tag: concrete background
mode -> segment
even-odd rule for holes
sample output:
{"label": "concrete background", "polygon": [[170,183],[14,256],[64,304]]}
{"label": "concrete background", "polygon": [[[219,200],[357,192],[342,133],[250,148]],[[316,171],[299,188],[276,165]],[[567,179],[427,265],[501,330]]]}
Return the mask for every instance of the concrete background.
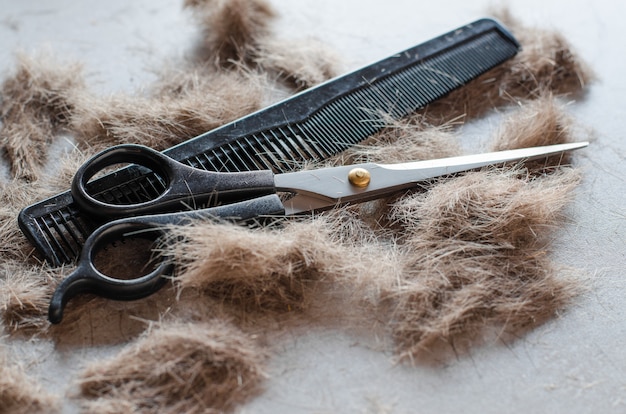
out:
{"label": "concrete background", "polygon": [[[626,177],[625,154],[626,107],[625,2],[610,0],[513,0],[503,3],[525,24],[562,31],[577,52],[592,65],[599,78],[581,99],[571,102],[568,109],[584,125],[593,129],[596,141],[577,158],[585,170],[585,178],[569,211],[573,221],[559,232],[554,257],[558,262],[576,266],[592,276],[592,289],[559,317],[534,330],[508,347],[495,343],[474,349],[471,355],[454,360],[442,367],[408,367],[392,365],[389,356],[339,331],[320,330],[285,340],[282,351],[272,359],[267,391],[240,411],[248,413],[412,412],[431,413],[456,412],[489,413],[513,412],[588,413],[626,413],[626,354],[622,348],[626,339],[626,281]],[[70,0],[0,0],[0,75],[14,67],[14,53],[19,50],[36,51],[47,49],[61,57],[84,62],[90,88],[103,94],[140,89],[156,77],[150,70],[165,59],[188,52],[197,30],[179,1],[155,0],[74,1]],[[284,36],[318,38],[343,54],[349,70],[362,66],[481,17],[494,5],[490,0],[441,0],[429,2],[394,0],[271,0],[281,15],[275,29]],[[40,378],[45,387],[62,391],[84,361],[110,354],[116,349],[80,349],[73,355],[58,355],[50,343],[12,342],[15,356],[27,362],[29,372]],[[472,123],[463,130],[470,140],[491,134],[494,124],[488,119]],[[76,409],[68,404],[67,413]]]}

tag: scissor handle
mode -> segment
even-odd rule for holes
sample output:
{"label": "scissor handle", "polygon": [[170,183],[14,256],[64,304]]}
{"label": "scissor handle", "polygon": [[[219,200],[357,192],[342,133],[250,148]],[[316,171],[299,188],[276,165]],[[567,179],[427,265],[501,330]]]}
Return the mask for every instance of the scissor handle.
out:
{"label": "scissor handle", "polygon": [[183,212],[125,218],[112,221],[100,227],[89,236],[85,242],[75,270],[57,286],[49,305],[48,319],[53,325],[61,322],[65,305],[74,296],[84,293],[91,293],[114,300],[135,300],[151,295],[161,288],[173,270],[173,265],[169,257],[162,255],[161,260],[151,272],[132,279],[116,278],[105,274],[98,269],[94,263],[95,255],[112,242],[124,239],[128,234],[154,241],[165,234],[169,225],[186,224],[193,220],[221,219],[231,221],[245,221],[255,218],[267,216],[284,216],[284,205],[278,195],[274,194],[223,206]]}
{"label": "scissor handle", "polygon": [[[83,164],[77,171],[72,182],[71,190],[75,203],[85,212],[92,215],[109,218],[115,218],[175,211],[194,203],[205,203],[209,198],[214,205],[222,201],[235,202],[274,193],[274,174],[268,170],[225,173],[206,171],[188,166],[148,147],[132,144],[124,144],[111,147],[97,154]],[[119,164],[135,164],[148,168],[165,182],[165,190],[156,197],[144,202],[128,204],[118,204],[100,200],[89,192],[88,183],[97,174],[107,168]]]}
{"label": "scissor handle", "polygon": [[155,241],[163,233],[159,228],[148,222],[142,222],[140,216],[135,218],[123,219],[108,223],[99,228],[88,237],[81,252],[76,269],[58,285],[49,304],[48,317],[50,322],[54,324],[61,322],[65,305],[70,299],[79,294],[86,293],[91,293],[107,298],[121,300],[133,300],[142,298],[156,292],[162,287],[166,280],[163,276],[169,274],[173,266],[164,258],[152,272],[133,279],[122,279],[109,276],[100,271],[94,263],[95,255],[109,243],[116,240],[122,239],[125,234],[136,232],[146,237],[153,236]]}

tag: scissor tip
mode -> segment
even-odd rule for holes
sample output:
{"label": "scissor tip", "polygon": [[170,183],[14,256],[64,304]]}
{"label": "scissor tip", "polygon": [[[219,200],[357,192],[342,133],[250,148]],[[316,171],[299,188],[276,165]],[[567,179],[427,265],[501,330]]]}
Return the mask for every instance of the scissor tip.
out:
{"label": "scissor tip", "polygon": [[578,142],[570,143],[570,144],[573,148],[574,149],[586,147],[590,144],[589,141],[580,141],[582,142]]}

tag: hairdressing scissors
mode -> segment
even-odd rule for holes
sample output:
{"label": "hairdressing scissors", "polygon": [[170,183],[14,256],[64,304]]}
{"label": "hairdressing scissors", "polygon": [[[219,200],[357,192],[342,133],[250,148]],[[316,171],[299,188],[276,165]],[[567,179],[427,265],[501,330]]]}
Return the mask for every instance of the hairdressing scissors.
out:
{"label": "hairdressing scissors", "polygon": [[[59,284],[54,293],[49,306],[49,320],[53,323],[60,323],[67,300],[81,293],[93,293],[106,298],[121,300],[133,300],[147,296],[159,290],[173,270],[173,264],[164,255],[152,271],[132,279],[117,278],[104,274],[94,265],[94,256],[109,243],[133,235],[154,240],[163,235],[168,225],[183,224],[199,219],[213,218],[243,221],[266,216],[288,216],[321,211],[343,205],[357,203],[384,197],[400,191],[416,187],[417,183],[439,177],[492,165],[538,159],[587,146],[588,142],[580,142],[512,150],[388,165],[368,163],[276,174],[270,171],[254,171],[229,173],[211,172],[190,167],[147,147],[129,144],[112,147],[97,154],[79,168],[74,177],[71,190],[75,202],[84,212],[110,220],[92,233],[85,241],[75,270]],[[105,169],[121,163],[132,163],[151,170],[163,181],[165,190],[155,198],[144,202],[129,204],[112,204],[89,192],[89,182],[97,174]],[[208,201],[223,203],[218,206],[190,211],[189,205]],[[278,197],[282,192],[290,193],[291,197]]]}

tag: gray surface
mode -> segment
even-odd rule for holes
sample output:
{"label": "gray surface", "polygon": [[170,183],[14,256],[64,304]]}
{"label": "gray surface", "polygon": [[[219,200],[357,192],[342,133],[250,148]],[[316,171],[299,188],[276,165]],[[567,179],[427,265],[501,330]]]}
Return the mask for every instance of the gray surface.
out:
{"label": "gray surface", "polygon": [[[605,413],[626,411],[626,356],[622,348],[626,335],[624,283],[626,232],[625,101],[626,90],[624,48],[626,2],[610,0],[509,1],[511,11],[525,23],[560,30],[596,71],[599,78],[582,100],[570,103],[569,109],[583,125],[592,128],[597,139],[578,159],[586,174],[569,211],[573,221],[557,234],[555,260],[585,270],[591,277],[591,288],[571,309],[507,347],[497,343],[474,349],[472,355],[453,360],[443,367],[415,367],[393,366],[388,355],[375,348],[377,343],[367,343],[339,331],[320,330],[283,339],[281,352],[273,358],[266,392],[242,410],[255,413],[294,412],[314,413],[337,412],[458,412],[495,413],[504,412]],[[20,48],[30,51],[47,48],[57,55],[84,61],[90,86],[104,94],[122,90],[135,90],[155,79],[149,70],[167,57],[180,55],[193,40],[194,30],[178,1],[138,1],[2,0],[0,19],[0,72],[13,68],[13,53]],[[314,36],[335,47],[347,57],[347,68],[361,66],[482,16],[492,1],[441,0],[432,2],[353,0],[272,0],[282,15],[276,29],[290,37]],[[15,346],[15,350],[49,389],[63,390],[81,361],[111,353],[113,349],[83,349],[72,355],[58,355],[50,344]],[[464,129],[470,140],[491,134],[494,122],[485,119]]]}

